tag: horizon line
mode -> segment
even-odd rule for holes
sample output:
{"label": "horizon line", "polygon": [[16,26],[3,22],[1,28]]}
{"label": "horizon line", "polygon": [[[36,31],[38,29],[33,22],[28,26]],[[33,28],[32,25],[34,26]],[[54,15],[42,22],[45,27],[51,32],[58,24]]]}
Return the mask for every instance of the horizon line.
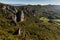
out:
{"label": "horizon line", "polygon": [[[22,5],[60,5],[60,4],[35,4],[23,3],[25,4],[21,3]],[[5,4],[9,4],[11,3],[6,3],[0,2],[1,3]],[[16,3],[19,4],[20,4],[20,3]],[[13,2],[13,4],[14,4],[14,3]]]}

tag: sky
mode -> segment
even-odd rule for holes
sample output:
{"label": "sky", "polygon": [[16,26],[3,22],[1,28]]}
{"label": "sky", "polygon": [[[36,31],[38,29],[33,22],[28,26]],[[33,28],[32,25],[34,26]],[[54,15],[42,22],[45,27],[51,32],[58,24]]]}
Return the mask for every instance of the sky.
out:
{"label": "sky", "polygon": [[55,5],[60,5],[60,0],[0,0],[1,3],[12,4],[28,4],[35,5],[39,4],[44,5],[50,4]]}

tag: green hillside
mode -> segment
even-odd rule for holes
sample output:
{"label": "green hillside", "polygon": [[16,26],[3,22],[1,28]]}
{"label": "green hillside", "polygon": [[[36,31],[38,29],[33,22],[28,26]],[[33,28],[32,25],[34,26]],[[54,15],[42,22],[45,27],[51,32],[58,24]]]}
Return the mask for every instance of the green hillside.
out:
{"label": "green hillside", "polygon": [[[39,5],[35,6],[34,4],[34,6],[30,5],[26,6],[18,6],[20,7],[6,5],[0,4],[0,6],[2,6],[0,9],[0,40],[60,40],[60,26],[56,24],[49,20],[51,19],[45,14],[42,13],[46,13],[45,12],[47,11],[44,11],[47,9],[43,6]],[[19,15],[21,15],[21,12],[22,10],[24,14],[24,20],[25,21],[21,22],[21,19],[19,21],[19,18],[21,18]],[[17,22],[16,22],[12,20],[12,16],[13,14],[13,18],[15,14],[17,17],[16,21],[17,19]],[[49,13],[48,16],[49,14],[50,16],[50,12],[48,10],[47,13]],[[6,7],[5,10],[3,10],[4,6]],[[54,16],[51,18],[56,18]],[[16,12],[17,9],[18,12]],[[15,9],[16,7],[16,11]],[[20,35],[19,33],[20,31]],[[5,14],[5,12],[6,12],[6,13]],[[51,13],[51,15],[52,15],[52,14]],[[20,13],[20,14],[19,14],[19,13]]]}

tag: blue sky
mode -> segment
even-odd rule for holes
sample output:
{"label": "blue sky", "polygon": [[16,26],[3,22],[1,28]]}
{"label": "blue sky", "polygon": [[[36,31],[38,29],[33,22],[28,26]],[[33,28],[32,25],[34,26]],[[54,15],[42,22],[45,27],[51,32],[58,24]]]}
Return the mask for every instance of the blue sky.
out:
{"label": "blue sky", "polygon": [[1,3],[12,4],[34,4],[32,5],[40,4],[45,5],[43,4],[47,5],[45,4],[51,4],[60,5],[60,0],[0,0]]}

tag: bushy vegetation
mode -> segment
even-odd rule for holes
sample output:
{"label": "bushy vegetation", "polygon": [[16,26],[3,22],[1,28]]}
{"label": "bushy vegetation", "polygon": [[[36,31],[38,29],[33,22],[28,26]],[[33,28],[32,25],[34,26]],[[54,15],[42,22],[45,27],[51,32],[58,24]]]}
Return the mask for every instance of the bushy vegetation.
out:
{"label": "bushy vegetation", "polygon": [[[49,18],[48,17],[47,18],[45,14],[43,16],[42,11],[44,11],[45,8],[41,8],[42,6],[40,6],[38,5],[38,6],[35,6],[35,5],[34,6],[30,6],[30,5],[29,6],[21,6],[21,7],[16,7],[19,10],[20,9],[20,10],[23,10],[25,14],[25,20],[22,22],[19,21],[19,22],[17,22],[17,25],[14,25],[14,23],[11,23],[11,20],[10,17],[12,17],[10,16],[11,13],[8,12],[9,13],[9,15],[8,14],[3,14],[4,12],[2,12],[2,8],[0,12],[0,40],[60,40],[60,26],[56,24],[49,22]],[[22,31],[20,35],[18,34],[18,29],[21,29],[21,31]],[[42,9],[41,11],[40,9]],[[40,9],[37,8],[40,8]],[[32,10],[32,9],[34,9]],[[36,12],[38,12],[36,13]],[[15,7],[14,7],[15,8]],[[13,14],[13,13],[12,14]],[[35,13],[35,14],[34,14]],[[37,13],[38,13],[38,14]],[[39,14],[40,13],[40,14]],[[39,14],[39,15],[38,14]]]}

